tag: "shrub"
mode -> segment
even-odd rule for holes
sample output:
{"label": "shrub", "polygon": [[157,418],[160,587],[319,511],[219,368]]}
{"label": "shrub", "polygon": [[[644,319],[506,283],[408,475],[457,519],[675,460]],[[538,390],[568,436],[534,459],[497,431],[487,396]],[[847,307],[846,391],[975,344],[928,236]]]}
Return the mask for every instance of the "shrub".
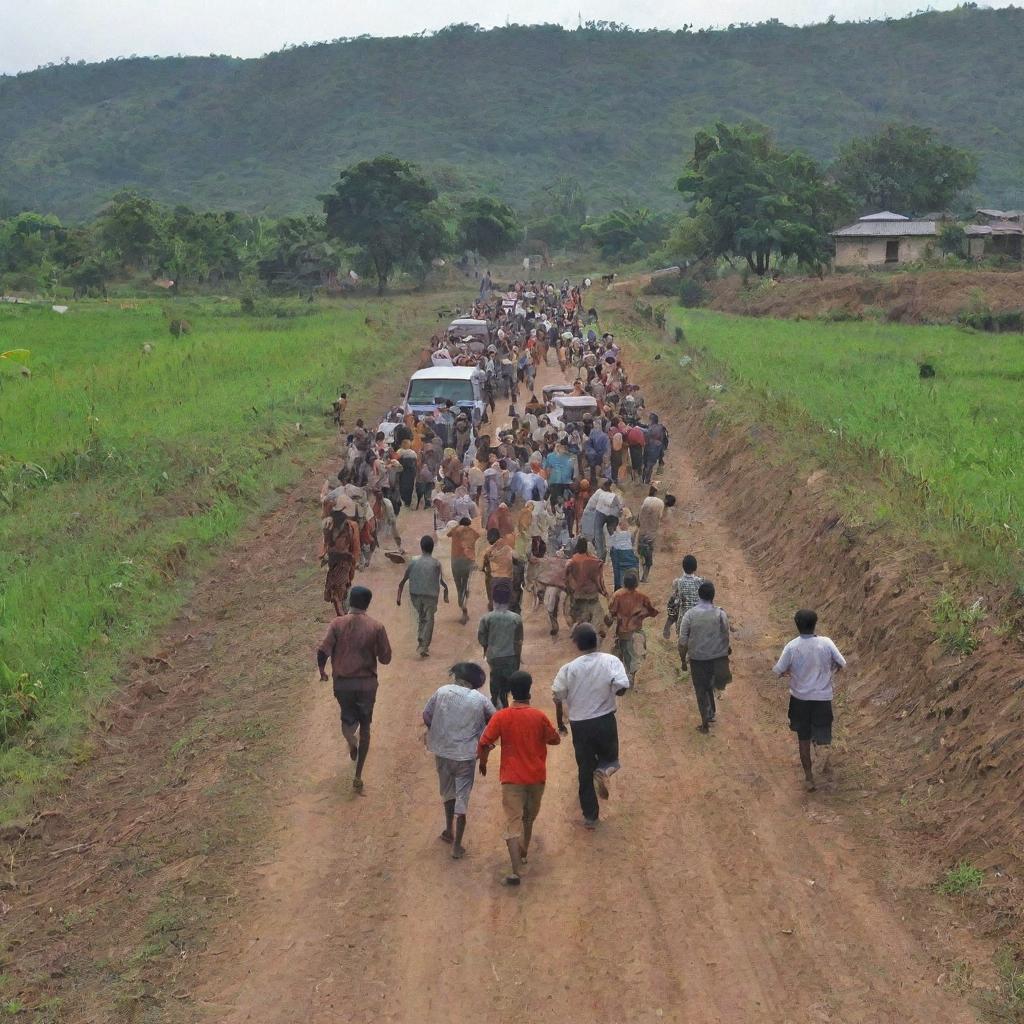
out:
{"label": "shrub", "polygon": [[654,278],[646,285],[642,291],[643,295],[654,296],[664,296],[673,297],[677,295],[678,289],[678,276],[674,275],[664,275]]}
{"label": "shrub", "polygon": [[937,638],[949,654],[971,655],[981,643],[975,628],[984,616],[984,611],[980,600],[965,609],[949,591],[943,591],[936,604],[933,613],[933,621],[936,627]]}
{"label": "shrub", "polygon": [[169,326],[169,330],[172,336],[177,338],[190,333],[192,329],[189,321],[182,319],[171,319]]}
{"label": "shrub", "polygon": [[963,860],[948,870],[938,887],[941,893],[948,896],[959,896],[980,888],[984,880],[984,873],[968,861]]}
{"label": "shrub", "polygon": [[678,291],[680,304],[685,308],[694,308],[704,305],[709,297],[709,293],[700,282],[692,278],[684,278],[680,283]]}
{"label": "shrub", "polygon": [[18,673],[8,667],[5,662],[0,661],[0,738],[7,740],[17,733],[31,718],[34,713],[42,683],[37,680],[33,681],[27,672]]}
{"label": "shrub", "polygon": [[827,323],[836,323],[860,321],[864,318],[861,313],[849,310],[842,307],[833,307],[820,315],[818,319]]}

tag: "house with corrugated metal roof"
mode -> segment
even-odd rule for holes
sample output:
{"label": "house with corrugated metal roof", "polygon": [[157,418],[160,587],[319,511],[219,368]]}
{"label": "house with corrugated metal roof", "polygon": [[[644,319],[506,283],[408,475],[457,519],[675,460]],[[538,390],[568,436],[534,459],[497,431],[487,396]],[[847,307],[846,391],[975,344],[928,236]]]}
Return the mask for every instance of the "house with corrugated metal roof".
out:
{"label": "house with corrugated metal roof", "polygon": [[975,216],[976,223],[967,225],[965,229],[968,240],[968,253],[973,258],[980,258],[988,256],[1003,257],[1018,260],[1024,259],[1024,211],[1014,210],[978,209]]}
{"label": "house with corrugated metal roof", "polygon": [[887,211],[867,215],[832,233],[836,245],[835,267],[893,266],[928,259],[937,247],[939,224],[936,220],[913,220],[905,216]]}

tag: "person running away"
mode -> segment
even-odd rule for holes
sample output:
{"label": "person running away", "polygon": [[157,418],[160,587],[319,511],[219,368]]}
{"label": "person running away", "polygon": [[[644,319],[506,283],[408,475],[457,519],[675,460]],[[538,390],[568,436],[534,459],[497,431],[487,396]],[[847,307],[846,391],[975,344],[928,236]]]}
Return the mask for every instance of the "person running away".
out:
{"label": "person running away", "polygon": [[426,746],[434,756],[445,817],[445,827],[440,836],[443,841],[452,844],[452,859],[460,859],[466,854],[463,843],[470,796],[474,781],[478,742],[488,722],[496,712],[493,705],[480,691],[487,677],[480,665],[470,662],[458,662],[449,669],[452,681],[440,687],[429,699],[422,712],[422,719],[427,729]]}
{"label": "person running away", "polygon": [[355,586],[349,593],[349,612],[332,620],[324,638],[317,650],[317,662],[321,681],[328,681],[326,667],[330,661],[334,695],[339,705],[342,734],[348,745],[350,757],[355,764],[353,787],[358,793],[363,790],[362,776],[369,749],[371,725],[378,687],[378,666],[391,664],[392,652],[385,626],[366,614],[373,594],[367,587]]}
{"label": "person running away", "polygon": [[546,782],[547,747],[560,744],[560,736],[545,713],[530,706],[532,676],[519,670],[508,679],[512,702],[510,706],[499,711],[491,718],[480,739],[478,748],[479,770],[482,776],[487,774],[489,751],[500,742],[501,754],[499,773],[502,791],[502,803],[505,819],[505,838],[511,864],[511,872],[505,879],[506,885],[519,886],[521,879],[521,866],[527,862],[534,823],[539,813]]}

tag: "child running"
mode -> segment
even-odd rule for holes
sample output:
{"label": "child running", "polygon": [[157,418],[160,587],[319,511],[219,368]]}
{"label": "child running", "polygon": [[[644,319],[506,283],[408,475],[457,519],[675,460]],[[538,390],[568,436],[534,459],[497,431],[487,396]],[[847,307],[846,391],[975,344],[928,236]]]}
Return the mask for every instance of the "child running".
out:
{"label": "child running", "polygon": [[546,781],[547,746],[560,744],[560,736],[545,713],[530,706],[532,678],[528,672],[516,671],[508,680],[512,701],[510,706],[498,711],[490,720],[478,742],[479,773],[486,776],[489,752],[500,741],[501,745],[500,778],[506,826],[505,836],[511,863],[511,873],[505,879],[505,885],[518,886],[521,881],[521,867],[527,860],[534,822],[539,812]]}

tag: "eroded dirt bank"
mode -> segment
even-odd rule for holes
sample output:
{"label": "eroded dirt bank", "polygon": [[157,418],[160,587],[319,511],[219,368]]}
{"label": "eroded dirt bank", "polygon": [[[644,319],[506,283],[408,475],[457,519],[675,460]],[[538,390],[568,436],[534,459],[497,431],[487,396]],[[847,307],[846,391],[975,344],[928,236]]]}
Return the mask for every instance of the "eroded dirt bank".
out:
{"label": "eroded dirt bank", "polygon": [[712,296],[707,308],[743,315],[788,318],[844,317],[853,319],[872,316],[903,323],[954,323],[961,313],[986,307],[997,313],[1021,310],[1024,305],[1024,272],[1014,271],[935,271],[862,274],[838,273],[826,277],[784,278],[777,281],[752,279],[745,285],[739,274],[708,284]]}
{"label": "eroded dirt bank", "polygon": [[[859,659],[840,704],[848,762],[862,765],[864,786],[878,801],[878,809],[907,840],[917,843],[936,870],[965,857],[986,870],[987,880],[978,901],[987,905],[989,924],[999,932],[1020,937],[1021,878],[1024,867],[1024,656],[1020,639],[1022,596],[1007,589],[964,583],[964,576],[922,548],[844,511],[835,495],[844,470],[794,458],[766,424],[731,420],[708,391],[690,374],[652,372],[652,363],[642,373],[659,409],[672,408],[700,477],[713,494],[730,529],[776,600],[814,607]],[[972,655],[948,653],[937,640],[933,615],[937,599],[946,590],[965,602],[980,596],[989,612],[977,631],[981,643]]]}

